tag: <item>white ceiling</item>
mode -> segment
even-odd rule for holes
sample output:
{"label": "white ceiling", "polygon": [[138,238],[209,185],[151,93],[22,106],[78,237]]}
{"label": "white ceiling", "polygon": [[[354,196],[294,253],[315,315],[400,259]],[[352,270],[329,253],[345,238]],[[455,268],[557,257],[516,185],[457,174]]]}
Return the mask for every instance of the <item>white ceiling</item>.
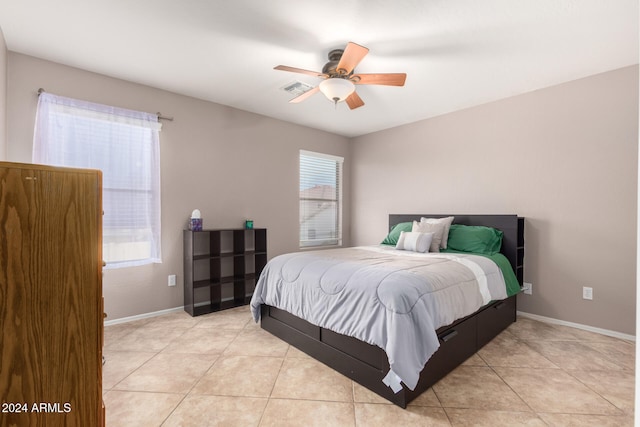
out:
{"label": "white ceiling", "polygon": [[[638,0],[327,0],[321,1],[295,0],[0,0],[0,24],[9,50],[194,97],[347,136],[355,136],[369,133],[614,69],[638,63]],[[343,47],[349,40],[370,48],[370,52],[356,68],[359,73],[407,72],[405,87],[358,86],[356,90],[366,105],[351,112],[343,102],[336,107],[320,93],[299,104],[287,103],[292,96],[280,88],[296,80],[315,85],[321,81],[315,77],[273,70],[279,64],[320,71],[331,49]]]}

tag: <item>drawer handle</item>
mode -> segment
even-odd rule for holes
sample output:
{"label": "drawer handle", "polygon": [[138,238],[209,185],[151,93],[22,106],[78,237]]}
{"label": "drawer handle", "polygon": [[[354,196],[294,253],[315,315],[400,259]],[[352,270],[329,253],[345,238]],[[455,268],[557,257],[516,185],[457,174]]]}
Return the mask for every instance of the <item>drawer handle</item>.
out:
{"label": "drawer handle", "polygon": [[452,330],[446,334],[438,338],[442,341],[445,342],[447,342],[452,339],[459,334],[457,330]]}
{"label": "drawer handle", "polygon": [[493,307],[496,309],[500,309],[506,305],[506,303],[504,302],[500,302],[498,303]]}

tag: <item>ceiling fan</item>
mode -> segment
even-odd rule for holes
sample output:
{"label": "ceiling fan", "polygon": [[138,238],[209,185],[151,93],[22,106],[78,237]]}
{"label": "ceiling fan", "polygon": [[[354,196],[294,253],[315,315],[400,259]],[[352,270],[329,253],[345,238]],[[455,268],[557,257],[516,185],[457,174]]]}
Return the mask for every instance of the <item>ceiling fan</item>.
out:
{"label": "ceiling fan", "polygon": [[318,86],[294,98],[288,102],[295,103],[303,101],[319,91],[336,104],[345,100],[350,109],[354,109],[363,106],[364,102],[355,91],[355,85],[370,84],[376,85],[403,86],[406,79],[406,73],[360,74],[354,74],[354,69],[370,50],[350,41],[344,49],[335,49],[329,52],[328,57],[329,61],[322,67],[322,72],[318,72],[282,65],[278,65],[273,69],[315,76],[324,79]]}

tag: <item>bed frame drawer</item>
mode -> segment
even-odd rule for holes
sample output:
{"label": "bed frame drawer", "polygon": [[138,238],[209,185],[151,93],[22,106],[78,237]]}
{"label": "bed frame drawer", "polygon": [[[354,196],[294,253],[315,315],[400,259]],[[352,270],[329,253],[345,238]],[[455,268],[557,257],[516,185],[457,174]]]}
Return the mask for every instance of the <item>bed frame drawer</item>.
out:
{"label": "bed frame drawer", "polygon": [[428,369],[425,367],[422,372],[418,384],[413,392],[407,389],[408,396],[416,396],[438,381],[457,366],[473,355],[476,351],[477,321],[474,315],[449,326],[437,329],[440,347],[428,361]]}
{"label": "bed frame drawer", "polygon": [[[285,311],[277,308],[263,305],[262,308],[262,318],[269,317],[279,321],[319,341],[320,341],[320,327],[316,326]],[[264,310],[267,310],[266,314]]]}
{"label": "bed frame drawer", "polygon": [[339,334],[327,329],[321,328],[321,341],[332,347],[349,355],[381,371],[387,371],[389,367],[388,359],[386,354],[382,349],[378,347],[345,335]]}
{"label": "bed frame drawer", "polygon": [[476,346],[477,322],[475,317],[470,317],[458,323],[454,323],[451,327],[442,328],[437,331],[440,347],[429,361],[435,360],[439,363],[441,358],[443,363],[453,366],[459,365],[476,352]]}
{"label": "bed frame drawer", "polygon": [[490,341],[497,335],[515,321],[516,305],[516,297],[513,296],[504,300],[494,302],[477,314],[478,324],[477,344],[478,350]]}

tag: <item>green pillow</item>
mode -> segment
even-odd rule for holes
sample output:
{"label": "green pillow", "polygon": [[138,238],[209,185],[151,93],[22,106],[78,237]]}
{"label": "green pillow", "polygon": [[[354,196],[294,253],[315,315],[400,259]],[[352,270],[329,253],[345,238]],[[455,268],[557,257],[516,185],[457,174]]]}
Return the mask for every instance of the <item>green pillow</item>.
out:
{"label": "green pillow", "polygon": [[412,231],[413,222],[402,222],[404,223],[399,223],[394,226],[390,232],[386,237],[381,243],[385,245],[391,245],[395,246],[397,243],[400,235],[402,231],[408,232]]}
{"label": "green pillow", "polygon": [[456,251],[477,253],[491,255],[498,253],[502,245],[503,232],[494,228],[483,226],[470,226],[454,224],[450,228],[448,244],[447,248]]}

